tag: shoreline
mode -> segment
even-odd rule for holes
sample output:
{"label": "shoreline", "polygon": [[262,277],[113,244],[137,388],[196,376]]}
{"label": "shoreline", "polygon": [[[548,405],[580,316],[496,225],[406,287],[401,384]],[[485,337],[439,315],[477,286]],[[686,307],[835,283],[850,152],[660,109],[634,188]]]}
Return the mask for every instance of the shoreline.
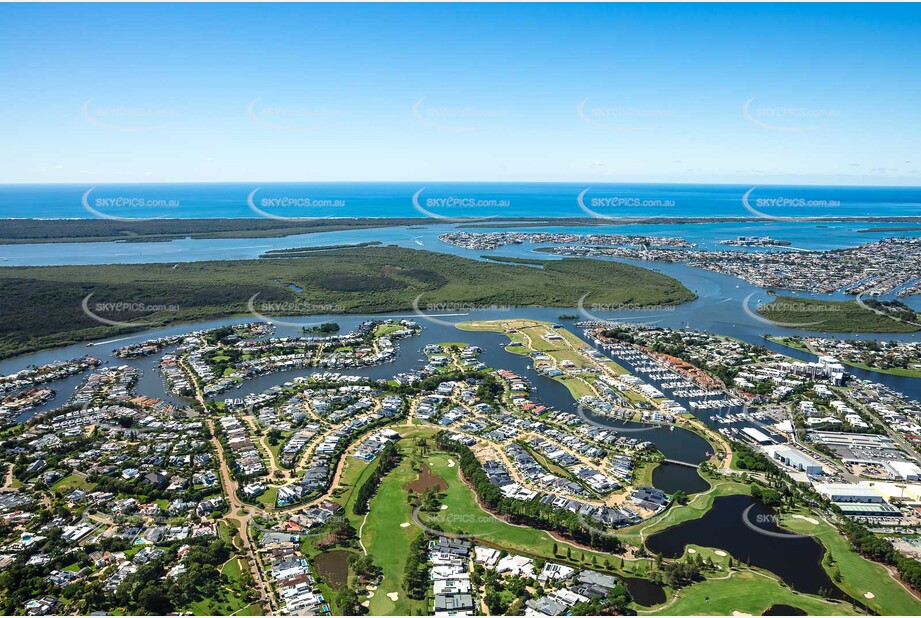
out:
{"label": "shoreline", "polygon": [[[38,218],[34,217],[0,218],[4,225],[0,245],[72,243],[139,242],[161,242],[189,238],[202,240],[236,238],[242,239],[275,238],[324,232],[395,227],[418,228],[432,226],[450,226],[454,229],[502,229],[520,227],[597,227],[635,225],[697,225],[739,223],[771,223],[775,221],[754,216],[660,216],[606,218],[584,217],[498,217],[486,222],[475,219],[466,221],[462,218],[441,220],[427,217],[329,217],[310,219],[273,220],[254,215],[246,217],[205,217],[108,220],[89,216],[84,218]],[[921,223],[921,216],[903,216],[881,215],[874,216],[788,217],[789,221],[808,223]],[[911,231],[915,228],[898,228],[890,231]],[[48,226],[59,228],[49,235]],[[214,230],[214,226],[224,226],[228,229]],[[865,234],[873,229],[865,229],[857,231]]]}

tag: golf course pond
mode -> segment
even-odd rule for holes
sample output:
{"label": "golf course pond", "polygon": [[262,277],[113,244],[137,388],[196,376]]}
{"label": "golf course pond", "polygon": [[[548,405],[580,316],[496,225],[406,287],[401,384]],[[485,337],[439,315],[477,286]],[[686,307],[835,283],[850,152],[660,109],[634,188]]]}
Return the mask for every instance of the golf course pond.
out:
{"label": "golf course pond", "polygon": [[322,553],[314,559],[314,565],[321,579],[329,585],[333,590],[337,590],[347,585],[349,572],[349,559],[354,553],[343,550],[333,550]]}

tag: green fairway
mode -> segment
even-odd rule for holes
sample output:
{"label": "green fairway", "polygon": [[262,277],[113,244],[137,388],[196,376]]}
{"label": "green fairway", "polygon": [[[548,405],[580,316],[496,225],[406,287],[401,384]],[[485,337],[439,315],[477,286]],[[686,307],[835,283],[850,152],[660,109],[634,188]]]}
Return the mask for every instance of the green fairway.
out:
{"label": "green fairway", "polygon": [[[821,521],[817,524],[802,518],[785,515],[782,520],[783,526],[799,533],[813,534],[827,550],[823,566],[832,578],[839,572],[841,580],[837,583],[843,590],[881,615],[921,615],[921,601],[890,576],[885,566],[867,560],[851,550],[849,542],[829,523]],[[808,514],[813,521],[817,521],[815,514]],[[868,592],[873,598],[867,597]]]}
{"label": "green fairway", "polygon": [[728,578],[708,580],[680,590],[675,600],[649,611],[639,611],[640,614],[689,616],[694,615],[731,615],[735,612],[757,616],[773,605],[784,604],[799,608],[811,615],[856,615],[854,608],[848,604],[825,601],[817,597],[795,593],[775,579],[760,573],[748,571],[732,572]]}
{"label": "green fairway", "polygon": [[[383,571],[383,580],[370,601],[369,613],[373,615],[416,615],[427,611],[426,602],[409,599],[402,585],[403,573],[412,540],[422,532],[414,525],[400,526],[411,521],[411,508],[407,500],[408,494],[403,485],[416,479],[416,475],[411,466],[411,458],[406,456],[401,463],[384,478],[377,493],[370,503],[370,514],[365,521],[361,535],[362,543],[373,560]],[[411,443],[405,440],[399,443],[404,452],[411,448]],[[387,594],[396,596],[395,600]]]}

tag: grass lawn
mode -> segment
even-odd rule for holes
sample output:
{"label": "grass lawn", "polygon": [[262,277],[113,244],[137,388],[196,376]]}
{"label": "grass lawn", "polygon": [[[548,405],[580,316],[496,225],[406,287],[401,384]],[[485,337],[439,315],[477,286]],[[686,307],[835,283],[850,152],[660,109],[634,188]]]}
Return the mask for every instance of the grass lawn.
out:
{"label": "grass lawn", "polygon": [[209,598],[201,600],[191,604],[187,607],[187,611],[192,611],[194,615],[205,616],[218,616],[231,614],[247,606],[247,603],[234,595],[229,594],[225,589],[222,594],[217,598]]}
{"label": "grass lawn", "polygon": [[[841,581],[837,583],[843,590],[881,615],[921,615],[921,601],[891,577],[884,566],[867,560],[851,550],[849,542],[829,523],[821,521],[816,525],[807,520],[786,515],[782,519],[783,526],[799,533],[814,534],[827,551],[822,565],[833,579],[836,573],[840,571]],[[875,596],[871,599],[864,596],[868,592]],[[816,519],[811,513],[809,517]]]}
{"label": "grass lawn", "polygon": [[236,612],[235,615],[242,616],[260,616],[264,615],[263,609],[259,603],[254,603],[247,606]]}
{"label": "grass lawn", "polygon": [[357,495],[357,489],[378,466],[378,458],[371,462],[353,457],[347,457],[340,479],[339,487],[342,491],[335,501],[343,505],[345,514],[356,529],[360,526],[364,516],[354,514],[352,506]]}
{"label": "grass lawn", "polygon": [[75,489],[79,489],[85,491],[92,491],[95,485],[76,475],[71,474],[61,479],[51,487],[52,490],[64,493],[69,493]]}
{"label": "grass lawn", "polygon": [[854,608],[848,604],[828,602],[817,597],[795,593],[775,579],[759,573],[748,571],[734,572],[728,579],[714,579],[695,584],[680,591],[675,601],[663,605],[659,608],[648,611],[639,610],[640,614],[689,616],[690,615],[733,615],[733,611],[754,615],[760,615],[773,604],[784,604],[800,608],[810,615],[856,615]]}
{"label": "grass lawn", "polygon": [[242,574],[242,565],[239,558],[232,558],[224,565],[221,571],[230,581],[230,585],[233,586],[234,582],[238,582]]}
{"label": "grass lawn", "polygon": [[264,492],[258,496],[257,495],[256,501],[269,509],[275,508],[278,491],[278,487],[270,487]]}
{"label": "grass lawn", "polygon": [[382,324],[378,326],[374,334],[379,337],[382,336],[386,336],[398,331],[402,330],[406,328],[397,322],[389,324]]}
{"label": "grass lawn", "polygon": [[573,397],[577,402],[584,396],[596,396],[596,394],[589,385],[582,379],[575,376],[564,375],[552,378],[562,383],[569,390]]}

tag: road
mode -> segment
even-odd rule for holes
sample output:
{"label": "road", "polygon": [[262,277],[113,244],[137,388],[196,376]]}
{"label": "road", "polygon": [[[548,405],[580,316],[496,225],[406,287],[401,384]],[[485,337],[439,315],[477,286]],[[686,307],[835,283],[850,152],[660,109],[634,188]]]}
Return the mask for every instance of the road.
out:
{"label": "road", "polygon": [[236,482],[233,477],[226,459],[223,447],[217,437],[213,419],[207,417],[208,409],[196,375],[183,357],[180,362],[195,386],[196,394],[196,399],[200,405],[211,435],[211,441],[218,459],[220,473],[224,495],[229,505],[229,510],[223,519],[238,522],[239,536],[254,580],[260,593],[263,609],[270,615],[278,612],[270,586],[263,576],[264,571],[250,535],[250,515],[247,506],[240,501],[236,494]]}

